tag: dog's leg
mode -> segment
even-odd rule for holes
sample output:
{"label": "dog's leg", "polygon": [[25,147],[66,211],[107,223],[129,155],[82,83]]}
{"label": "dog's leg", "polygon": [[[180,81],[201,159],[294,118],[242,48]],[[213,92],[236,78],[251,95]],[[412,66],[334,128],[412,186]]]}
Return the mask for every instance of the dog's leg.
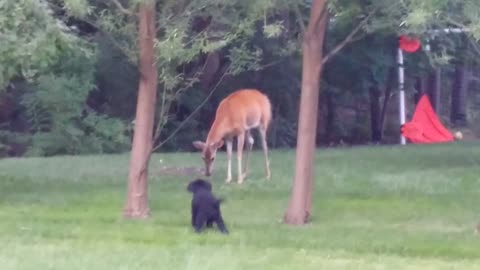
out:
{"label": "dog's leg", "polygon": [[195,227],[195,221],[197,213],[197,209],[193,203],[192,202],[191,211],[191,223],[192,227]]}
{"label": "dog's leg", "polygon": [[214,220],[210,218],[210,219],[207,220],[206,225],[207,228],[211,228],[213,224]]}
{"label": "dog's leg", "polygon": [[204,228],[204,226],[206,222],[206,218],[204,214],[200,212],[196,215],[195,220],[194,228],[196,233],[200,233]]}
{"label": "dog's leg", "polygon": [[219,229],[222,233],[227,234],[229,233],[228,230],[225,225],[222,217],[220,213],[217,215],[216,222]]}

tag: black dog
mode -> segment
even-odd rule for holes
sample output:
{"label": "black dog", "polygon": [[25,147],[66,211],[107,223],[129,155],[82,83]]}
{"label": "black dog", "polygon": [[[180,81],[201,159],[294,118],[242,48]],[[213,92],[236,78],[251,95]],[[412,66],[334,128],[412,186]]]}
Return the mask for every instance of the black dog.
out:
{"label": "black dog", "polygon": [[203,230],[205,225],[208,227],[212,227],[213,222],[215,222],[222,233],[228,234],[228,231],[224,223],[220,209],[220,205],[223,199],[216,199],[212,193],[212,188],[211,184],[207,181],[202,179],[197,179],[192,181],[188,185],[187,190],[193,194],[191,205],[191,211],[192,217],[191,222],[193,227],[198,234]]}

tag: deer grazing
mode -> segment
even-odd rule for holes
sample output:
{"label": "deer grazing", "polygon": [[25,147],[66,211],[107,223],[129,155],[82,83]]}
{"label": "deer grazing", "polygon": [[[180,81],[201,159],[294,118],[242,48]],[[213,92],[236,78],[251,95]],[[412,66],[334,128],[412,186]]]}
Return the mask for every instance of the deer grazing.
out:
{"label": "deer grazing", "polygon": [[[193,146],[202,151],[202,158],[205,164],[205,175],[210,176],[211,174],[217,150],[222,147],[225,140],[228,161],[227,168],[227,183],[232,181],[231,165],[233,138],[237,137],[238,184],[242,184],[245,178],[248,174],[248,166],[249,152],[251,152],[254,141],[249,130],[256,128],[260,134],[265,160],[266,179],[270,181],[271,175],[268,154],[268,148],[266,138],[268,128],[272,117],[271,108],[271,104],[267,96],[259,91],[254,89],[242,89],[232,93],[222,100],[218,106],[213,124],[210,129],[205,142],[199,141],[194,141]],[[245,172],[242,172],[242,157],[245,140],[247,139],[246,167]]]}

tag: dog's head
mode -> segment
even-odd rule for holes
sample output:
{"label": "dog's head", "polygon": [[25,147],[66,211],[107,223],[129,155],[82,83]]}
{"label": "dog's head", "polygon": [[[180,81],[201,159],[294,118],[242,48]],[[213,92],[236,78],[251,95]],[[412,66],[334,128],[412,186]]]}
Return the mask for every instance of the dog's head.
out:
{"label": "dog's head", "polygon": [[205,190],[212,191],[212,185],[208,181],[201,179],[195,179],[188,184],[187,189],[190,192],[195,193],[201,190]]}

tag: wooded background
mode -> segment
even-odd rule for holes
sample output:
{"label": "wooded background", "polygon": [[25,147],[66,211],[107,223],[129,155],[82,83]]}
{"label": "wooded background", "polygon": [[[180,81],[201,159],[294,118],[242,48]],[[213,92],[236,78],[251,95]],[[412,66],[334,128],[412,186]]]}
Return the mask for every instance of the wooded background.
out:
{"label": "wooded background", "polygon": [[[130,150],[139,78],[136,16],[128,16],[139,1],[105,0],[5,0],[0,3],[0,139],[2,156],[45,156],[71,154],[119,153]],[[476,1],[393,1],[329,0],[329,17],[325,48],[328,52],[349,35],[356,26],[362,24],[349,43],[325,64],[322,77],[316,145],[327,146],[342,144],[399,143],[399,133],[396,53],[399,34],[410,34],[421,39],[423,47],[429,42],[430,50],[405,55],[406,66],[407,120],[411,116],[420,93],[428,93],[443,123],[452,130],[462,129],[468,139],[480,134],[479,48],[477,37],[480,8]],[[271,148],[294,147],[296,143],[301,77],[301,34],[309,16],[311,1],[267,0],[166,0],[156,1],[157,23],[155,45],[158,70],[158,98],[154,133],[156,151],[193,151],[192,141],[205,138],[220,100],[233,91],[242,88],[259,88],[270,97],[273,107],[273,118],[268,141]],[[460,27],[471,30],[471,35],[447,33],[427,35],[425,31],[445,27]]]}

